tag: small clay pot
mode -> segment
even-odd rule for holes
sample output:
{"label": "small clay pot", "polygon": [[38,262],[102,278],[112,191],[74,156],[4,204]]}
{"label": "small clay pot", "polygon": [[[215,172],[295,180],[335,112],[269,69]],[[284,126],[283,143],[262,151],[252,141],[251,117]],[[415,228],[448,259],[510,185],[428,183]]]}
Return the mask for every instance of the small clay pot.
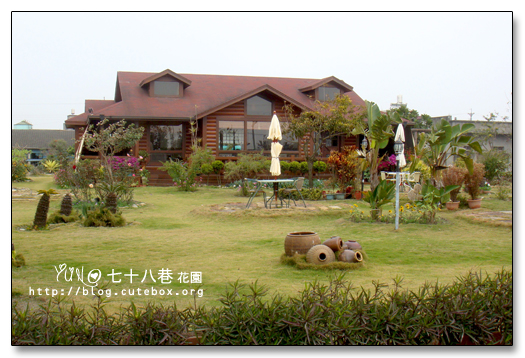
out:
{"label": "small clay pot", "polygon": [[343,248],[343,244],[342,239],[338,236],[334,236],[332,237],[324,242],[323,241],[323,245],[325,245],[329,247],[335,252],[341,251]]}
{"label": "small clay pot", "polygon": [[322,265],[330,263],[335,261],[335,256],[334,252],[330,248],[325,245],[315,245],[307,252],[306,257],[306,262],[317,265]]}
{"label": "small clay pot", "polygon": [[481,203],[482,199],[467,199],[468,204],[470,209],[476,209],[481,208]]}
{"label": "small clay pot", "polygon": [[350,263],[355,263],[360,262],[364,259],[363,258],[362,254],[358,251],[349,250],[345,250],[339,255],[338,260],[340,261]]}
{"label": "small clay pot", "polygon": [[457,210],[459,207],[460,201],[456,202],[448,201],[450,202],[446,202],[446,208],[449,210]]}
{"label": "small clay pot", "polygon": [[362,250],[362,246],[356,241],[352,240],[347,240],[349,241],[344,242],[343,246],[350,250],[358,251]]}

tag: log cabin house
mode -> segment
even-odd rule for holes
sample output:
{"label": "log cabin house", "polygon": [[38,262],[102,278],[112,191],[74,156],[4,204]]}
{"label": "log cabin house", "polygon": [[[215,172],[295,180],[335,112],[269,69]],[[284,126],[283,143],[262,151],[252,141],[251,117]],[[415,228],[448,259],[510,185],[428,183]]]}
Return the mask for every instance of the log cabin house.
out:
{"label": "log cabin house", "polygon": [[[149,154],[147,169],[151,172],[150,185],[169,185],[173,182],[166,172],[158,170],[164,161],[177,158],[184,159],[190,154],[191,142],[190,120],[197,119],[197,137],[201,138],[201,144],[211,149],[217,160],[235,160],[238,153],[263,152],[270,157],[270,142],[267,138],[270,122],[274,111],[282,121],[285,115],[283,107],[285,102],[293,104],[297,110],[312,110],[315,100],[333,99],[336,94],[347,94],[355,105],[365,105],[364,101],[353,91],[353,87],[335,77],[315,79],[263,77],[189,74],[179,74],[167,69],[159,73],[129,72],[118,72],[114,100],[85,100],[85,113],[68,118],[65,122],[66,128],[74,128],[76,141],[81,138],[87,123],[94,124],[102,118],[107,118],[111,121],[124,120],[145,127],[144,136],[130,152],[137,157],[140,150],[146,150]],[[284,136],[280,142],[283,146],[281,160],[303,160],[302,145],[290,136]],[[357,145],[359,138],[351,136],[332,140],[323,147],[323,154],[328,155],[331,150],[347,145]],[[98,153],[88,153],[84,147],[82,154],[84,158],[96,158]]]}

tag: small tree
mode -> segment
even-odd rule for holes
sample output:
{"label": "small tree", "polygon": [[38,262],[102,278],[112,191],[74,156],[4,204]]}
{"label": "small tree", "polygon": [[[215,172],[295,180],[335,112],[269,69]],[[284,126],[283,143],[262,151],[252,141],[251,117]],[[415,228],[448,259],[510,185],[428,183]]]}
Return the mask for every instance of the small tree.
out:
{"label": "small tree", "polygon": [[321,149],[323,145],[327,140],[343,135],[350,135],[355,126],[357,121],[363,119],[364,113],[361,107],[354,105],[349,97],[345,95],[340,95],[333,100],[324,102],[316,101],[312,111],[303,111],[297,116],[295,106],[288,104],[285,105],[285,111],[287,119],[283,124],[283,134],[292,134],[295,138],[302,139],[303,151],[308,167],[309,188],[313,188],[313,164],[321,153]]}
{"label": "small tree", "polygon": [[88,126],[88,133],[85,138],[84,145],[88,150],[100,153],[101,157],[101,164],[104,169],[104,179],[102,183],[102,189],[106,196],[110,193],[116,193],[120,183],[113,173],[114,169],[112,159],[118,153],[133,147],[139,139],[143,137],[144,127],[137,127],[133,124],[128,124],[123,120],[111,124],[107,118],[94,125]]}
{"label": "small tree", "polygon": [[201,170],[202,174],[206,175],[207,177],[207,185],[209,185],[209,176],[214,172],[214,168],[213,168],[212,164],[206,163],[201,166]]}
{"label": "small tree", "polygon": [[56,160],[61,167],[67,167],[68,163],[74,156],[74,148],[68,145],[66,141],[61,139],[51,141],[48,145],[47,156],[47,160]]}
{"label": "small tree", "polygon": [[221,172],[224,168],[224,164],[223,162],[219,160],[216,160],[212,162],[212,165],[214,173],[218,175],[218,181],[219,187],[221,184]]}
{"label": "small tree", "polygon": [[245,179],[251,176],[255,176],[259,173],[263,172],[266,168],[266,157],[262,154],[239,154],[237,161],[233,161],[226,163],[225,168],[225,177],[228,179],[241,180],[242,184],[242,195],[246,196],[248,192],[246,186]]}

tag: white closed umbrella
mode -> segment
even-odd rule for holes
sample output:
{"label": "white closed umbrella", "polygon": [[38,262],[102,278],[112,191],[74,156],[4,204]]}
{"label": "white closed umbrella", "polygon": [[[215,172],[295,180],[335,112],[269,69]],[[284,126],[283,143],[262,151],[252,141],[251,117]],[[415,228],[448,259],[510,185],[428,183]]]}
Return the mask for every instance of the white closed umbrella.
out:
{"label": "white closed umbrella", "polygon": [[274,177],[281,175],[279,156],[283,147],[278,141],[282,139],[281,129],[279,120],[275,111],[270,124],[268,139],[272,140],[271,147],[271,163],[270,172]]}
{"label": "white closed umbrella", "polygon": [[[402,125],[403,124],[399,124],[396,131],[395,140],[396,141],[401,140],[404,144],[405,140],[404,129]],[[399,160],[399,166],[400,168],[405,167],[407,163],[405,158],[404,151],[402,153],[398,155],[396,159]]]}
{"label": "white closed umbrella", "polygon": [[281,174],[281,170],[279,156],[281,152],[283,146],[278,142],[272,142],[271,145],[271,155],[272,159],[271,160],[270,173],[274,176],[280,176]]}

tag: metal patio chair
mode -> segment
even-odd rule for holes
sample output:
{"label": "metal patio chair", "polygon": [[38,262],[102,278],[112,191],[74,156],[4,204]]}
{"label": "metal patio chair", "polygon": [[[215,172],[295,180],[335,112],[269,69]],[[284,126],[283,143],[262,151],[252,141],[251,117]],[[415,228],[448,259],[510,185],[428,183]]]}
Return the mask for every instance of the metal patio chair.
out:
{"label": "metal patio chair", "polygon": [[287,207],[291,206],[290,205],[290,200],[294,200],[293,201],[296,207],[297,205],[295,200],[293,197],[293,192],[297,191],[299,194],[302,200],[305,207],[306,207],[306,205],[303,197],[301,193],[301,190],[303,186],[305,177],[297,177],[299,178],[294,178],[294,187],[292,188],[283,189],[283,194],[287,194],[288,196],[288,202]]}

